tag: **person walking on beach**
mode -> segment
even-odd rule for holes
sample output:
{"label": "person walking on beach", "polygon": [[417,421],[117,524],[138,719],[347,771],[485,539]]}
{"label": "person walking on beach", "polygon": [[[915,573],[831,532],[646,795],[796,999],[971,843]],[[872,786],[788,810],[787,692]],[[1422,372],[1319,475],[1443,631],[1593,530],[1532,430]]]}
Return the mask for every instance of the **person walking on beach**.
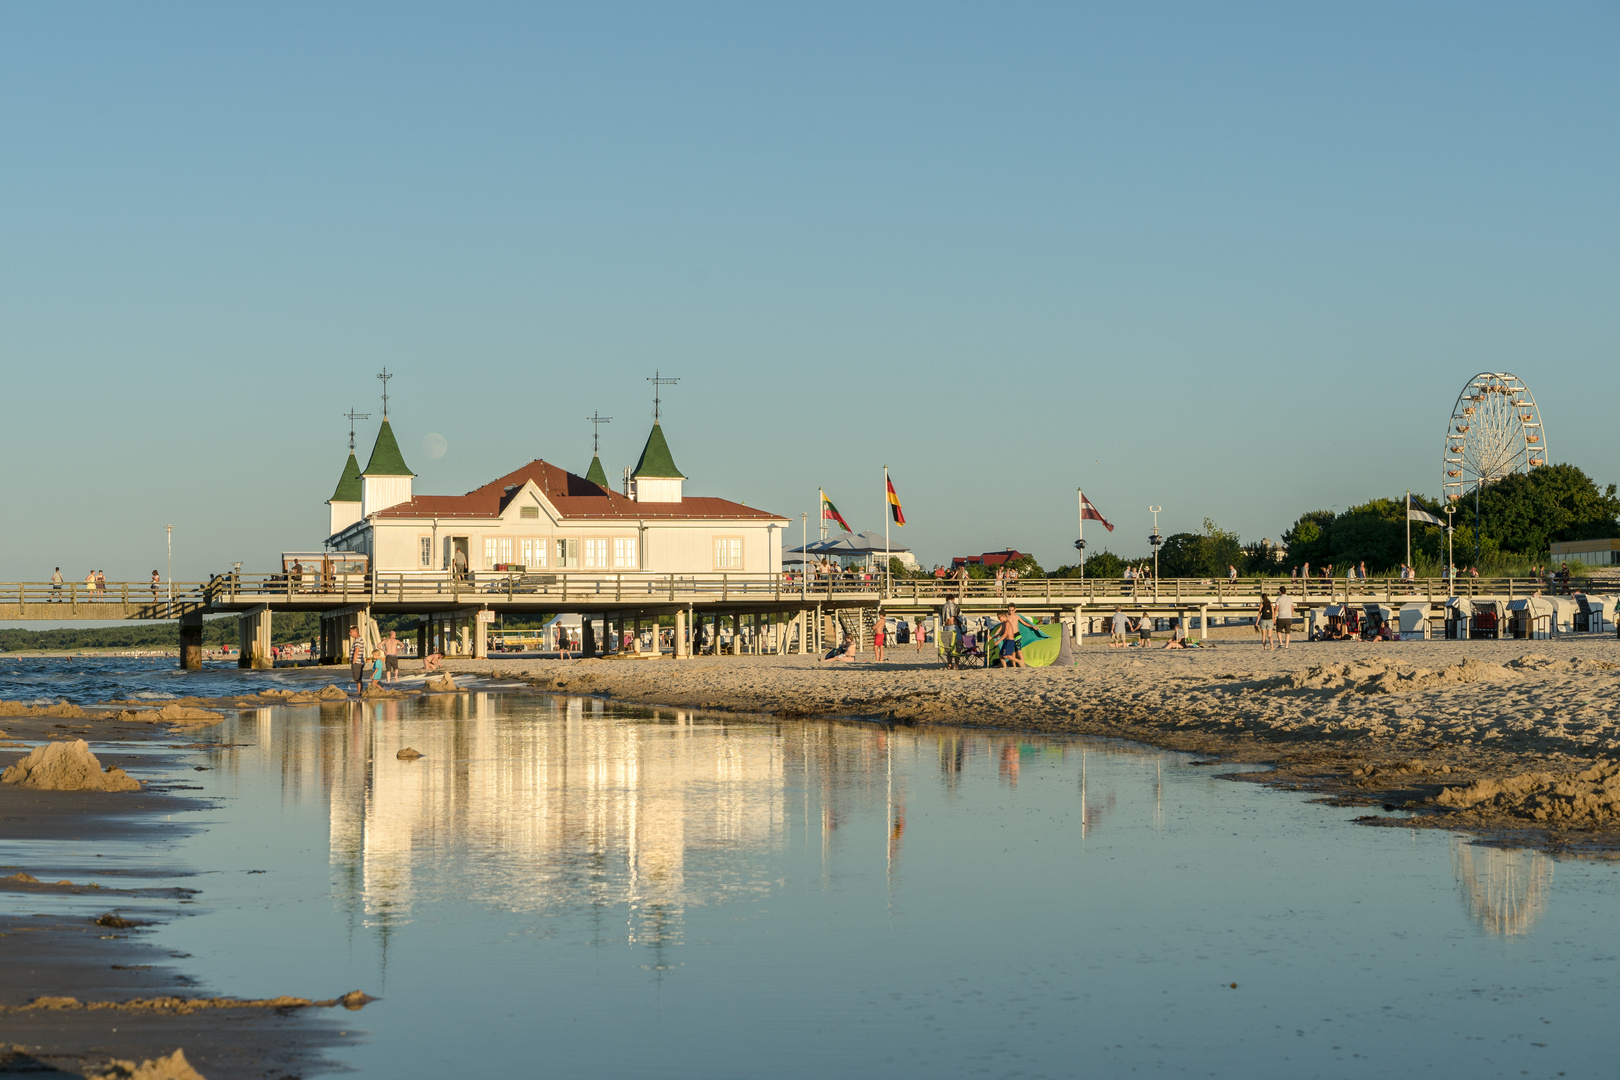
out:
{"label": "person walking on beach", "polygon": [[1294,614],[1294,601],[1285,588],[1279,592],[1274,606],[1277,649],[1287,649],[1291,642],[1291,636]]}
{"label": "person walking on beach", "polygon": [[1020,624],[1034,625],[1017,613],[1015,605],[1009,604],[1007,608],[999,613],[1000,629],[999,666],[1026,667],[1021,653]]}
{"label": "person walking on beach", "polygon": [[54,569],[50,579],[52,595],[51,602],[61,602],[60,594],[63,588],[63,578],[59,566]]}
{"label": "person walking on beach", "polygon": [[1274,617],[1274,610],[1271,600],[1262,592],[1260,598],[1260,605],[1256,625],[1258,631],[1262,639],[1262,651],[1270,651],[1273,646],[1272,633]]}
{"label": "person walking on beach", "polygon": [[359,629],[351,626],[349,633],[349,655],[351,670],[351,680],[355,685],[357,692],[363,692],[365,671],[366,653]]}
{"label": "person walking on beach", "polygon": [[1124,648],[1128,646],[1126,638],[1128,627],[1128,621],[1121,608],[1117,605],[1111,621],[1111,633],[1110,648]]}
{"label": "person walking on beach", "polygon": [[399,663],[400,643],[397,638],[395,631],[390,631],[387,638],[382,644],[382,648],[385,658],[385,668],[386,682],[397,682],[399,677]]}
{"label": "person walking on beach", "polygon": [[1139,647],[1149,647],[1153,630],[1153,618],[1145,610],[1137,621],[1137,628],[1139,640]]}
{"label": "person walking on beach", "polygon": [[887,633],[887,617],[880,615],[873,628],[873,639],[875,662],[884,662],[884,650]]}
{"label": "person walking on beach", "polygon": [[918,652],[921,652],[926,639],[926,630],[924,618],[919,615],[916,619],[913,632],[913,641]]}

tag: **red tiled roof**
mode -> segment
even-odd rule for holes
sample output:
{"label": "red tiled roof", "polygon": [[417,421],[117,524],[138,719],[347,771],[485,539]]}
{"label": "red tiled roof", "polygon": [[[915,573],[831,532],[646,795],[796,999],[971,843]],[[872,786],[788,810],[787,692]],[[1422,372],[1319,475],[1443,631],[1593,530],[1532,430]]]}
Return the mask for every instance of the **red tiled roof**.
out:
{"label": "red tiled roof", "polygon": [[604,519],[714,519],[786,520],[775,514],[724,499],[712,497],[684,497],[680,503],[640,503],[539,459],[462,496],[420,496],[378,512],[376,516],[386,518],[452,517],[457,518],[495,518],[530,479],[564,518]]}
{"label": "red tiled roof", "polygon": [[1013,549],[1008,549],[1000,552],[987,552],[977,556],[954,557],[952,561],[953,566],[973,565],[996,566],[1022,558],[1023,554]]}

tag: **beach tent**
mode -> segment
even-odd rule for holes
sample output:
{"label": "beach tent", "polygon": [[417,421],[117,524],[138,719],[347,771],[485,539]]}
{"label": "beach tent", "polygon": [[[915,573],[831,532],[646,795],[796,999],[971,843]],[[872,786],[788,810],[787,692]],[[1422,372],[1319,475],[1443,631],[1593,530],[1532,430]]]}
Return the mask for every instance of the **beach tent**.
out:
{"label": "beach tent", "polygon": [[1445,637],[1449,640],[1467,640],[1470,636],[1470,626],[1474,610],[1472,601],[1468,597],[1455,596],[1447,600],[1445,606]]}
{"label": "beach tent", "polygon": [[1428,604],[1415,602],[1403,605],[1399,612],[1399,630],[1402,640],[1426,640],[1429,636],[1429,625],[1430,609]]}
{"label": "beach tent", "polygon": [[1600,596],[1588,594],[1576,597],[1585,603],[1585,618],[1580,625],[1586,632],[1603,633],[1614,629],[1615,598],[1611,596]]}
{"label": "beach tent", "polygon": [[1484,600],[1476,598],[1470,601],[1473,614],[1470,625],[1470,637],[1476,639],[1499,639],[1506,635],[1510,622],[1510,615],[1504,602],[1499,600]]}
{"label": "beach tent", "polygon": [[1524,639],[1545,639],[1552,637],[1555,609],[1550,598],[1543,596],[1533,596],[1510,601],[1507,606],[1511,617],[1514,637]]}
{"label": "beach tent", "polygon": [[1555,596],[1546,598],[1552,604],[1554,611],[1554,633],[1574,633],[1575,619],[1580,610],[1580,606],[1572,596]]}

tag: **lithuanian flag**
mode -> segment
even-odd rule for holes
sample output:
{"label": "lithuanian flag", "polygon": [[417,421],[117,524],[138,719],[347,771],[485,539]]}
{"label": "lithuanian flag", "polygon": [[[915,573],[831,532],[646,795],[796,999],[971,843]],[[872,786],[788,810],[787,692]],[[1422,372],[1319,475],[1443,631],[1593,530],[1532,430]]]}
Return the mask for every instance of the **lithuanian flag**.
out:
{"label": "lithuanian flag", "polygon": [[893,520],[899,526],[905,526],[905,519],[900,501],[891,480],[886,477],[887,499]]}
{"label": "lithuanian flag", "polygon": [[847,532],[853,531],[828,497],[822,491],[822,519],[834,521]]}

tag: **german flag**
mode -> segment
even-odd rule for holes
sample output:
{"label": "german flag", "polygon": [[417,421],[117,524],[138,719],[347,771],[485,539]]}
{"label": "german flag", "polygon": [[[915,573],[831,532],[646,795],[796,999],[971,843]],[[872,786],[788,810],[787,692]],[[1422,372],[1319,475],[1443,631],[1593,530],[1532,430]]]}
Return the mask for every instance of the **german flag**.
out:
{"label": "german flag", "polygon": [[893,521],[899,526],[905,526],[905,519],[900,501],[891,480],[886,477],[887,499]]}
{"label": "german flag", "polygon": [[853,531],[828,497],[822,491],[822,519],[834,521],[847,532]]}

